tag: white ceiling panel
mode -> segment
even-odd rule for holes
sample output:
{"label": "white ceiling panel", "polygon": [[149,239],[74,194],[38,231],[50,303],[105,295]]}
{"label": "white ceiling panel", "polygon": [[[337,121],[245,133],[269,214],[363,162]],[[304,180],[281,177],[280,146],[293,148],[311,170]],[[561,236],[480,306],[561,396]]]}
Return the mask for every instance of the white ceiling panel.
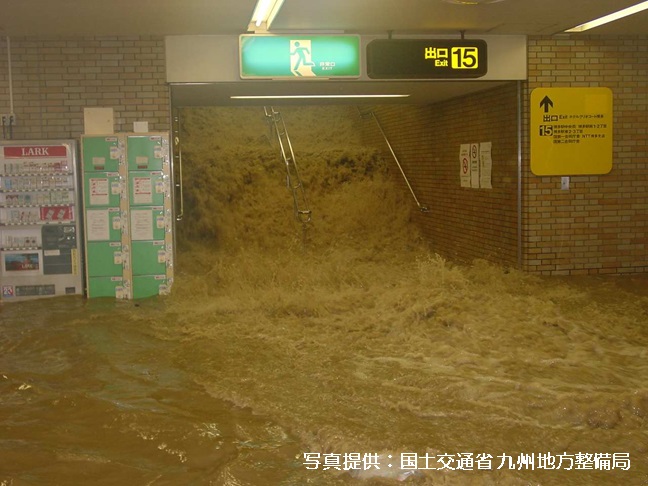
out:
{"label": "white ceiling panel", "polygon": [[[552,34],[639,2],[635,0],[506,0],[486,5],[458,5],[442,0],[286,0],[272,28],[277,31],[343,31],[348,33],[373,34],[392,32],[396,34],[446,34],[464,31],[469,34]],[[54,35],[198,35],[239,34],[246,31],[255,4],[255,0],[0,0],[0,35],[23,36]],[[630,18],[590,31],[595,34],[648,34],[648,12],[645,11]]]}

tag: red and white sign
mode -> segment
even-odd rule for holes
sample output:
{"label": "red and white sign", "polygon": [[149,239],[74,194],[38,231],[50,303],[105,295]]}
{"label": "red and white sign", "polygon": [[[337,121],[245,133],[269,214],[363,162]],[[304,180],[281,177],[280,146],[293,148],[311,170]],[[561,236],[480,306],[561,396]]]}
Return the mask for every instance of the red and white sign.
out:
{"label": "red and white sign", "polygon": [[68,154],[66,145],[57,145],[53,146],[47,145],[40,145],[36,146],[4,146],[4,158],[39,158],[62,157],[67,157]]}

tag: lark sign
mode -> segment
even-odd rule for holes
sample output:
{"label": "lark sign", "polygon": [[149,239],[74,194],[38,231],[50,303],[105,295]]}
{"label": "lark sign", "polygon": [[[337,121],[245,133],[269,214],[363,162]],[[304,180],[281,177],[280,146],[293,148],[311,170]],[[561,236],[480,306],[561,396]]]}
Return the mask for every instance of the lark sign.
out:
{"label": "lark sign", "polygon": [[4,158],[26,158],[38,157],[36,158],[45,157],[67,157],[67,148],[62,145],[57,145],[55,146],[8,146],[4,147]]}
{"label": "lark sign", "polygon": [[537,175],[559,175],[563,176],[605,174],[612,170],[613,114],[612,93],[610,89],[602,87],[592,88],[535,88],[531,94],[530,128],[531,154],[531,171]]}

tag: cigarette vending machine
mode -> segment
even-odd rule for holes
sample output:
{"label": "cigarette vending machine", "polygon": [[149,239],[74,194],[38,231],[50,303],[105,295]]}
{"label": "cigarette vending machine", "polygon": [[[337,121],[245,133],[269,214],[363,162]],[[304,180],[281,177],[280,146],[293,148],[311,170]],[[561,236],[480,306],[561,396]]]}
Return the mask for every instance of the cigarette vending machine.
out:
{"label": "cigarette vending machine", "polygon": [[168,133],[137,133],[136,134],[88,135],[82,137],[82,143],[87,291],[88,297],[142,298],[168,293],[173,281],[173,230],[171,170]]}
{"label": "cigarette vending machine", "polygon": [[70,140],[0,141],[0,300],[6,302],[45,297],[83,293],[83,274],[81,262],[81,241],[78,212],[77,158],[76,141]]}

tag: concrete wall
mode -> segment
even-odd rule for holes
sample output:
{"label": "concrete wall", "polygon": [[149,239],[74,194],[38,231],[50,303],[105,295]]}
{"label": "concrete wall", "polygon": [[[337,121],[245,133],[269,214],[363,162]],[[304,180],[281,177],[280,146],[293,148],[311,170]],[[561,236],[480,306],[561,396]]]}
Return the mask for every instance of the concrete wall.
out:
{"label": "concrete wall", "polygon": [[[169,130],[169,97],[165,77],[164,39],[146,36],[137,37],[11,38],[11,46],[14,110],[18,120],[13,134],[15,139],[64,138],[75,138],[83,133],[83,107],[114,107],[115,131],[133,131],[133,121],[148,121],[150,130]],[[6,41],[0,39],[0,113],[9,113],[9,90]]]}

